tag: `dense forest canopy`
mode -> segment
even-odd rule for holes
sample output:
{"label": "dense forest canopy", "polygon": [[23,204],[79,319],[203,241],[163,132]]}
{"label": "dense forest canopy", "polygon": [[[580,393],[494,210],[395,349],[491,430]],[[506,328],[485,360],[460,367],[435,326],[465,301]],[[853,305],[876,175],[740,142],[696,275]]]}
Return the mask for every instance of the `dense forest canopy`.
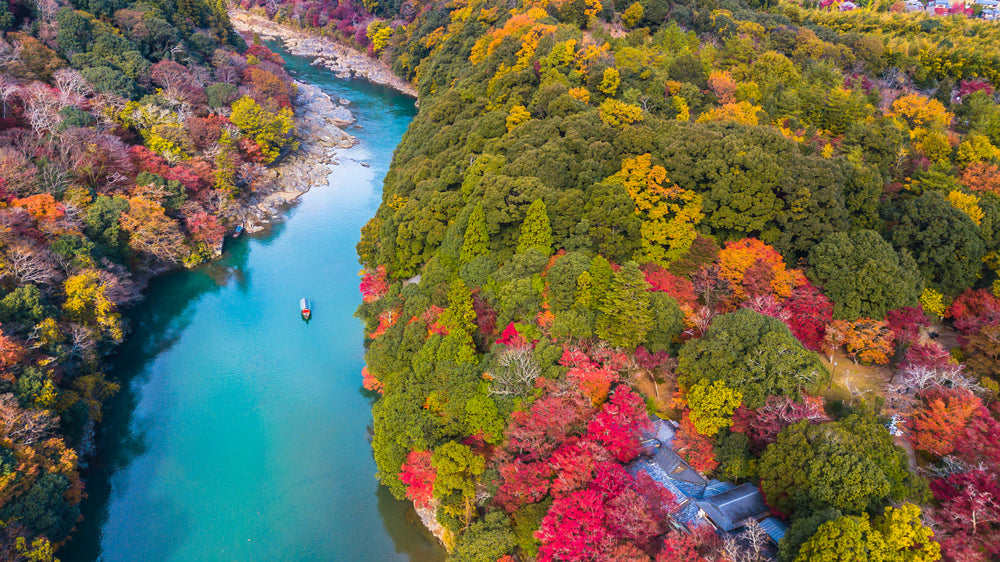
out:
{"label": "dense forest canopy", "polygon": [[383,203],[359,242],[368,351],[363,384],[373,395],[374,449],[380,481],[438,521],[453,560],[762,560],[769,548],[757,522],[742,522],[730,533],[686,521],[679,489],[649,479],[640,443],[653,418],[677,421],[670,449],[703,476],[754,488],[787,530],[773,552],[782,560],[988,560],[997,557],[1000,492],[997,482],[998,379],[1000,166],[997,26],[963,16],[938,17],[879,2],[852,11],[795,3],[545,0],[535,2],[372,0],[358,6],[328,2],[261,3],[266,16],[370,50],[420,89],[420,112],[400,144],[384,184]]}
{"label": "dense forest canopy", "polygon": [[[786,2],[641,0],[621,5],[593,0],[393,0],[244,2],[281,22],[317,31],[381,57],[419,88],[421,110],[395,153],[379,209],[359,242],[368,352],[363,384],[373,399],[373,450],[381,483],[435,519],[454,560],[762,560],[769,549],[761,524],[741,520],[730,533],[685,518],[686,492],[648,471],[650,419],[671,419],[673,438],[659,444],[718,487],[756,492],[786,532],[774,550],[780,560],[989,560],[999,556],[1000,344],[1000,108],[1000,37],[994,23],[964,17],[906,13],[900,4],[873,3],[851,11]],[[0,3],[0,398],[0,550],[9,559],[45,560],[74,527],[83,490],[77,458],[115,385],[102,377],[101,356],[125,335],[120,308],[137,299],[139,282],[156,271],[210,260],[239,207],[233,203],[261,188],[261,168],[292,147],[294,86],[274,53],[233,33],[222,1],[37,0]]]}
{"label": "dense forest canopy", "polygon": [[64,541],[77,523],[84,486],[79,474],[81,457],[92,453],[94,424],[101,421],[101,402],[118,390],[118,383],[104,379],[102,358],[128,331],[122,308],[138,300],[140,288],[150,276],[175,267],[196,265],[217,256],[225,232],[238,221],[241,199],[264,187],[262,172],[284,149],[294,147],[291,103],[296,91],[281,59],[260,44],[249,45],[232,30],[224,1],[41,0],[0,2],[0,268],[0,558],[7,560],[52,560],[54,546]]}

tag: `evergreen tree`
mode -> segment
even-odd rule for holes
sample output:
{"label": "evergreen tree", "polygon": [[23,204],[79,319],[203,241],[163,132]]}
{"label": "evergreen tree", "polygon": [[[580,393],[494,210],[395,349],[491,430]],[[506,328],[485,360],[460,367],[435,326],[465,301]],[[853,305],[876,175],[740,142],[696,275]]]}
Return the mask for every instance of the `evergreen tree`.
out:
{"label": "evergreen tree", "polygon": [[461,330],[470,333],[476,329],[476,315],[473,306],[473,302],[470,290],[460,278],[456,278],[450,283],[448,295],[449,306],[442,318],[444,325],[451,331]]}
{"label": "evergreen tree", "polygon": [[464,239],[460,254],[460,263],[464,265],[472,261],[475,257],[488,254],[489,250],[489,238],[482,203],[477,203],[470,216],[468,225],[465,232]]}
{"label": "evergreen tree", "polygon": [[643,274],[635,262],[629,261],[615,274],[612,288],[600,309],[604,313],[598,321],[597,330],[598,336],[615,346],[629,349],[633,349],[645,340],[646,335],[653,326],[654,320],[647,283]]}
{"label": "evergreen tree", "polygon": [[809,276],[835,304],[833,316],[853,321],[861,317],[882,319],[889,310],[915,305],[922,289],[922,281],[919,269],[908,253],[899,254],[876,232],[869,230],[833,233],[812,249],[809,255]]}
{"label": "evergreen tree", "polygon": [[531,249],[535,249],[548,255],[552,253],[552,232],[545,204],[542,200],[538,199],[530,205],[521,228],[519,241],[516,249],[516,253],[523,253]]}
{"label": "evergreen tree", "polygon": [[722,380],[743,393],[744,406],[755,409],[762,406],[769,395],[798,397],[803,390],[815,393],[829,380],[829,374],[815,353],[806,350],[781,321],[750,309],[746,308],[716,318],[703,337],[687,342],[679,352],[678,381],[682,387],[688,388],[704,379],[709,381]]}
{"label": "evergreen tree", "polygon": [[983,265],[982,259],[986,249],[975,224],[966,214],[952,206],[939,192],[925,192],[921,197],[911,200],[905,205],[900,223],[893,229],[893,242],[897,247],[910,250],[929,285],[947,295],[956,295],[974,284],[978,278]]}
{"label": "evergreen tree", "polygon": [[[591,260],[591,264],[587,281],[589,281],[589,291],[588,306],[596,310],[601,308],[612,286],[614,279],[614,271],[609,261],[599,254]],[[578,278],[578,284],[581,282]]]}

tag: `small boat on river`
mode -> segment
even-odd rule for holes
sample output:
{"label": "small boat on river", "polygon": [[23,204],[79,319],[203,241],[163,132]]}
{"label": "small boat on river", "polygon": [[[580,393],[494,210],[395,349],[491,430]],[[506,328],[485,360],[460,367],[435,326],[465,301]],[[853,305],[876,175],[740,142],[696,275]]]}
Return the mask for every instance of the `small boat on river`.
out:
{"label": "small boat on river", "polygon": [[244,228],[243,224],[239,224],[241,225],[237,225],[232,235],[233,238],[239,238],[242,234],[244,232]]}
{"label": "small boat on river", "polygon": [[303,297],[300,302],[301,314],[304,320],[309,320],[311,316],[311,304],[309,300]]}

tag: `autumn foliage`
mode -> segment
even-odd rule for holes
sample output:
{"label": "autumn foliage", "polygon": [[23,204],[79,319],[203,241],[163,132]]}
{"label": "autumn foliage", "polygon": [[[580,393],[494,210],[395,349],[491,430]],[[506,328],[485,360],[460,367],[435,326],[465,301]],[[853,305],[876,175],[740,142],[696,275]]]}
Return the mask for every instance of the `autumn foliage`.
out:
{"label": "autumn foliage", "polygon": [[410,451],[400,471],[399,478],[407,487],[406,496],[419,507],[427,507],[433,499],[433,488],[436,477],[436,473],[431,464],[431,451]]}
{"label": "autumn foliage", "polygon": [[930,487],[939,506],[933,513],[935,520],[946,532],[938,537],[946,560],[973,562],[992,560],[1000,555],[1000,545],[996,541],[1000,528],[1000,486],[997,482],[996,473],[983,470],[975,470],[967,472],[958,473],[931,481]]}
{"label": "autumn foliage", "polygon": [[763,406],[755,410],[740,406],[733,415],[732,431],[746,434],[754,450],[762,452],[768,444],[774,442],[782,429],[797,422],[805,420],[813,424],[822,423],[830,419],[823,410],[823,399],[819,397],[805,396],[801,402],[787,396],[778,396],[770,395],[766,400]]}
{"label": "autumn foliage", "polygon": [[711,473],[719,464],[714,455],[712,439],[699,433],[685,411],[680,422],[680,428],[674,439],[674,446],[679,455],[690,465],[697,470],[704,473]]}
{"label": "autumn foliage", "polygon": [[800,272],[786,269],[784,259],[774,248],[754,238],[747,238],[734,242],[727,242],[718,255],[718,261],[721,277],[729,281],[733,291],[733,297],[738,303],[749,297],[771,294],[779,298],[784,298],[791,295],[794,288],[802,284],[804,278]]}
{"label": "autumn foliage", "polygon": [[838,334],[841,339],[838,341],[844,345],[850,357],[864,364],[887,364],[893,352],[894,335],[887,322],[865,318],[861,318],[852,322],[837,320],[832,323],[829,331]]}
{"label": "autumn foliage", "polygon": [[833,303],[813,285],[806,281],[794,289],[791,294],[783,303],[783,310],[787,316],[786,323],[793,334],[806,348],[815,351],[821,350],[827,326],[833,321]]}
{"label": "autumn foliage", "polygon": [[908,423],[910,441],[916,450],[924,451],[937,456],[944,456],[952,453],[958,440],[963,438],[965,428],[974,413],[981,408],[981,401],[967,389],[937,387],[924,392],[921,396],[923,407],[913,414]]}
{"label": "autumn foliage", "polygon": [[969,289],[956,297],[947,311],[947,315],[953,319],[955,328],[964,335],[976,334],[984,325],[992,325],[1000,323],[1000,300],[985,289]]}
{"label": "autumn foliage", "polygon": [[378,300],[388,292],[389,287],[385,267],[381,266],[369,271],[363,271],[360,288],[364,302],[372,302]]}

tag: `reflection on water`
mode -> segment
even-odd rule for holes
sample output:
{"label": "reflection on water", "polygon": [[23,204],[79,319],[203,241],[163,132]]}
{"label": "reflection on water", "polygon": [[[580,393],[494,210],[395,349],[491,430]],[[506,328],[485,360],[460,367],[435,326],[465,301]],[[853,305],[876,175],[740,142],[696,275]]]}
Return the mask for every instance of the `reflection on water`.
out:
{"label": "reflection on water", "polygon": [[[412,509],[377,484],[366,428],[371,424],[370,396],[359,392],[363,351],[361,325],[352,315],[359,302],[354,249],[361,226],[377,209],[380,185],[395,146],[414,113],[411,100],[379,87],[357,82],[346,83],[296,57],[287,56],[293,75],[322,85],[335,98],[348,98],[362,126],[349,158],[372,163],[369,169],[342,158],[327,186],[312,190],[290,214],[290,220],[259,236],[229,240],[222,260],[198,269],[163,276],[150,284],[145,302],[131,312],[132,332],[112,358],[111,375],[123,388],[109,403],[98,436],[98,453],[86,473],[88,496],[82,506],[85,518],[60,556],[65,561],[338,560],[439,562],[445,554],[419,524]],[[309,324],[302,322],[297,305],[303,296],[312,299],[317,313]]]}

